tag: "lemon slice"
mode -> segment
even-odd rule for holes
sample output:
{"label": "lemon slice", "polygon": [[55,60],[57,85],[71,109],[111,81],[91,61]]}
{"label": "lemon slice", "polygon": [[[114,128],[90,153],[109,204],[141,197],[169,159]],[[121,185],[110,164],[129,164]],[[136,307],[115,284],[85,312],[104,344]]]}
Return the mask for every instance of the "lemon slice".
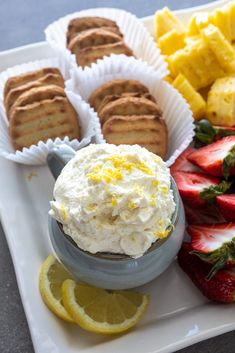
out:
{"label": "lemon slice", "polygon": [[129,291],[113,291],[96,288],[86,284],[77,284],[73,280],[67,279],[62,286],[62,290],[63,302],[65,307],[76,323],[86,330],[98,333],[107,334],[114,334],[126,331],[137,324],[147,309],[149,297],[140,293]]}
{"label": "lemon slice", "polygon": [[69,322],[75,322],[63,306],[62,297],[62,290],[61,292],[62,283],[67,279],[72,277],[64,268],[54,257],[53,255],[49,255],[42,265],[41,268],[39,278],[39,287],[41,295],[45,303],[52,312],[62,319]]}

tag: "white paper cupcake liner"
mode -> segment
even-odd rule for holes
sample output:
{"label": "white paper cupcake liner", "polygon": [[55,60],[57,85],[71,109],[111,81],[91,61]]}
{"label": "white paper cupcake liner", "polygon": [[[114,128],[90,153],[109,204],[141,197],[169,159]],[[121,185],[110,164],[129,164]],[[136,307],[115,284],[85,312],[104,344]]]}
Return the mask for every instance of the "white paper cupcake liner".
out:
{"label": "white paper cupcake liner", "polygon": [[[55,67],[59,68],[65,80],[69,79],[71,66],[71,56],[58,49],[55,52],[55,57],[40,60],[19,65],[9,68],[0,74],[0,155],[8,159],[22,164],[33,165],[37,165],[44,164],[49,151],[53,149],[54,147],[64,143],[70,146],[75,150],[79,149],[90,143],[96,134],[97,130],[99,136],[100,127],[98,121],[98,119],[89,105],[78,96],[72,92],[70,92],[65,89],[65,93],[78,114],[82,137],[81,141],[74,139],[70,141],[67,136],[63,139],[57,138],[55,140],[49,139],[45,142],[40,141],[37,145],[33,145],[20,151],[15,151],[8,132],[8,126],[9,124],[3,103],[3,94],[4,86],[8,78],[20,74],[45,67]],[[100,142],[98,137],[98,142]]]}
{"label": "white paper cupcake liner", "polygon": [[[183,152],[192,141],[194,134],[194,127],[192,113],[187,103],[178,91],[169,84],[161,79],[154,69],[150,66],[132,57],[120,56],[113,55],[106,58],[90,68],[88,68],[82,72],[75,69],[71,70],[71,79],[66,82],[67,89],[79,94],[83,99],[87,101],[92,92],[98,87],[109,80],[118,79],[133,79],[138,80],[144,84],[159,104],[163,112],[163,116],[168,128],[168,151],[166,161],[167,165],[171,166],[179,155]],[[103,136],[99,137],[100,141]]]}
{"label": "white paper cupcake liner", "polygon": [[95,9],[89,9],[73,13],[59,19],[48,26],[45,31],[47,41],[53,46],[57,46],[64,50],[69,51],[66,47],[66,34],[68,25],[70,20],[77,17],[92,16],[97,16],[107,18],[115,21],[123,34],[125,43],[132,49],[136,58],[141,59],[150,65],[159,73],[160,77],[164,77],[169,73],[166,62],[165,62],[160,50],[157,46],[153,38],[139,19],[134,15],[123,10],[111,8],[97,8]]}

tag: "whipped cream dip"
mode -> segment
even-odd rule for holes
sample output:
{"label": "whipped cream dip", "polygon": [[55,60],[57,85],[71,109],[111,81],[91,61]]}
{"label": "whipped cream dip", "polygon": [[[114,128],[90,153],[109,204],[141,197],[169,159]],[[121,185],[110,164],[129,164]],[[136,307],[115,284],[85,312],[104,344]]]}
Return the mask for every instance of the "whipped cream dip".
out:
{"label": "whipped cream dip", "polygon": [[175,208],[169,170],[163,160],[159,157],[139,146],[100,144],[95,144],[79,150],[63,169],[55,184],[54,191],[54,197],[55,201],[51,201],[50,215],[62,224],[64,232],[71,237],[80,248],[91,253],[104,252],[123,254],[136,258],[142,256],[156,240],[167,236]]}

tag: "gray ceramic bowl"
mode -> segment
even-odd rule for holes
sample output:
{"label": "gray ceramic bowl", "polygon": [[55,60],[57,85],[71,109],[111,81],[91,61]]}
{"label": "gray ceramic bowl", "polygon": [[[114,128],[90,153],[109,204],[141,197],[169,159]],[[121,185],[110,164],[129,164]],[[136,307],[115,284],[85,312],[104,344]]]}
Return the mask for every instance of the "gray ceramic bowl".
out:
{"label": "gray ceramic bowl", "polygon": [[[82,250],[73,242],[72,238],[65,234],[61,225],[54,219],[49,216],[49,232],[52,245],[58,257],[63,264],[77,279],[98,287],[109,289],[128,289],[142,285],[154,279],[167,269],[174,259],[178,252],[184,237],[185,223],[184,209],[177,188],[173,179],[171,185],[173,192],[176,205],[176,209],[172,218],[172,222],[174,228],[165,239],[156,241],[145,254],[141,257],[134,259],[129,256],[103,253],[92,254]],[[56,179],[66,163],[73,157],[75,152],[70,148],[63,145],[51,152],[48,156],[48,166]]]}

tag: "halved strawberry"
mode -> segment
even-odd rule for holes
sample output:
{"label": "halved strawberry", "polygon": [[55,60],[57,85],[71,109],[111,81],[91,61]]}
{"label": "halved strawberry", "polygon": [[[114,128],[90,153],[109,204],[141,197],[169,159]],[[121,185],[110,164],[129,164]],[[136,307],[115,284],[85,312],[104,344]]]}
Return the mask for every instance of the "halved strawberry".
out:
{"label": "halved strawberry", "polygon": [[200,224],[205,223],[203,224],[219,223],[223,223],[226,221],[222,215],[221,215],[216,206],[208,206],[201,209],[202,208],[197,208],[189,206],[185,202],[184,207],[186,219],[189,224]]}
{"label": "halved strawberry", "polygon": [[189,147],[181,153],[174,163],[170,168],[170,170],[172,174],[175,172],[180,171],[191,172],[196,171],[200,171],[200,169],[194,165],[189,162],[187,158],[191,153],[195,151],[195,149]]}
{"label": "halved strawberry", "polygon": [[190,278],[202,293],[205,296],[209,299],[213,301],[225,303],[230,303],[235,302],[235,269],[229,270],[221,270],[215,274],[215,275],[209,282],[206,278],[207,273],[211,270],[211,265],[207,264],[202,261],[196,256],[191,254],[191,245],[188,243],[183,243],[182,247],[178,254],[178,262],[183,270]]}
{"label": "halved strawberry", "polygon": [[227,221],[235,222],[235,194],[230,194],[228,195],[223,195],[216,197],[216,202],[218,206],[221,213]]}
{"label": "halved strawberry", "polygon": [[192,163],[196,165],[201,168],[209,174],[214,176],[218,176],[227,178],[231,175],[235,175],[235,136],[230,136],[221,139],[207,146],[200,148],[192,153],[188,156],[188,160]]}
{"label": "halved strawberry", "polygon": [[219,270],[226,266],[231,267],[235,266],[235,223],[221,223],[219,224],[204,224],[192,225],[188,226],[187,230],[191,238],[191,244],[193,252],[196,255],[202,260],[206,262],[210,263],[214,265],[211,270],[207,277],[210,278]]}
{"label": "halved strawberry", "polygon": [[178,188],[180,194],[184,202],[190,204],[191,206],[198,207],[205,206],[207,202],[212,201],[218,195],[222,194],[229,189],[230,185],[231,184],[224,181],[220,184],[220,179],[214,177],[208,176],[202,173],[195,172],[191,173],[187,172],[174,172],[173,176]]}

